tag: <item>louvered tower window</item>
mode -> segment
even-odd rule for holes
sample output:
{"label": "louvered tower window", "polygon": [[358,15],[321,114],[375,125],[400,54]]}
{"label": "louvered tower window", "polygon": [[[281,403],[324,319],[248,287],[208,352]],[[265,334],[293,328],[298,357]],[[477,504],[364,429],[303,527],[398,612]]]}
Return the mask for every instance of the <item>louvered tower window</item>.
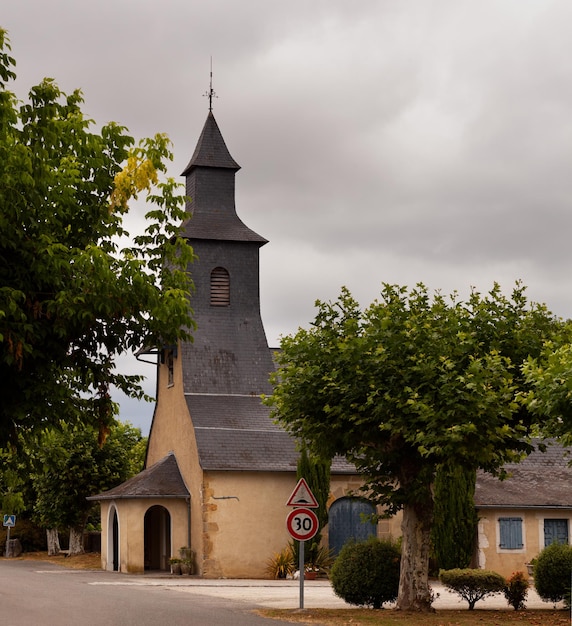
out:
{"label": "louvered tower window", "polygon": [[228,271],[224,268],[220,267],[216,267],[211,273],[211,283],[210,302],[211,306],[230,306],[230,280]]}

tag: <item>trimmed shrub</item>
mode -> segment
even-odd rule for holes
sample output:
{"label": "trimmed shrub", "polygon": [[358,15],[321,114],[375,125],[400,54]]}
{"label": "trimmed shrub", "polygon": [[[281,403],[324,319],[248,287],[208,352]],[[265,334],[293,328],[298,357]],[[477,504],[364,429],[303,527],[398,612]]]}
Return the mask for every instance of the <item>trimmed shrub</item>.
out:
{"label": "trimmed shrub", "polygon": [[536,559],[534,570],[534,583],[536,590],[541,598],[546,601],[556,602],[563,600],[570,606],[570,598],[572,563],[572,546],[565,544],[553,543],[542,550]]}
{"label": "trimmed shrub", "polygon": [[515,610],[524,609],[525,607],[525,602],[530,584],[529,583],[528,577],[524,572],[518,571],[515,572],[507,579],[504,594],[510,607],[511,605]]}
{"label": "trimmed shrub", "polygon": [[387,540],[379,540],[375,538],[371,538],[366,541],[357,543],[353,541],[346,543],[343,547],[331,568],[330,579],[334,593],[350,604],[380,609],[384,603],[394,601],[398,594],[401,555],[398,544]]}
{"label": "trimmed shrub", "polygon": [[441,570],[439,576],[440,581],[449,589],[456,593],[469,603],[469,610],[473,610],[476,602],[487,596],[503,592],[506,585],[505,579],[498,573],[488,570],[472,569],[469,568],[465,569],[461,569]]}

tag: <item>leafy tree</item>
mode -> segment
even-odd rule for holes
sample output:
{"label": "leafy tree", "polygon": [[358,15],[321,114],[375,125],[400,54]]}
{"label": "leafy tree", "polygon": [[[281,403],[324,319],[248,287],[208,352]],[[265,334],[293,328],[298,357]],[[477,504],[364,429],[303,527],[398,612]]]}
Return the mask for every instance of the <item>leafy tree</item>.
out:
{"label": "leafy tree", "polygon": [[33,479],[35,493],[34,518],[46,530],[70,528],[70,553],[83,552],[82,539],[84,526],[88,516],[95,506],[85,498],[116,486],[142,470],[143,466],[142,448],[146,442],[139,429],[129,424],[116,422],[102,447],[98,441],[98,432],[93,428],[69,426],[64,423],[58,428],[45,431],[38,439],[34,462],[36,469]]}
{"label": "leafy tree", "polygon": [[402,609],[428,610],[431,603],[428,573],[434,505],[432,488],[437,467],[447,462],[474,470],[502,473],[503,464],[517,460],[532,449],[527,437],[535,423],[529,412],[517,401],[524,385],[519,366],[527,356],[540,354],[543,342],[563,326],[541,305],[527,303],[523,286],[517,283],[510,297],[505,297],[497,284],[485,297],[474,290],[465,303],[456,296],[429,295],[423,284],[409,292],[405,287],[384,285],[380,299],[363,312],[345,287],[336,303],[317,303],[318,313],[312,326],[282,340],[278,369],[273,378],[274,394],[265,401],[274,407],[273,414],[289,432],[309,445],[313,453],[328,459],[343,454],[364,478],[363,489],[369,499],[385,506],[389,514],[403,510],[403,542],[398,606]]}
{"label": "leafy tree", "polygon": [[568,446],[572,445],[572,344],[566,334],[547,343],[541,355],[529,357],[523,367],[523,372],[526,380],[530,387],[527,393],[523,395],[523,400],[530,410],[542,420],[543,426],[543,433],[547,436],[554,436],[560,439],[562,444]]}
{"label": "leafy tree", "polygon": [[474,503],[474,497],[476,478],[475,470],[447,463],[437,467],[434,483],[434,519],[432,531],[433,554],[438,568],[448,570],[469,567],[474,551],[478,517]]}
{"label": "leafy tree", "polygon": [[[0,29],[0,374],[4,391],[0,407],[0,445],[17,440],[16,432],[57,423],[62,414],[70,421],[96,424],[103,440],[116,410],[108,391],[113,384],[130,396],[141,397],[140,377],[121,375],[115,368],[115,356],[143,345],[158,346],[189,338],[192,327],[188,302],[191,283],[185,268],[192,259],[192,250],[178,234],[181,221],[185,219],[184,198],[174,180],[165,176],[166,162],[172,158],[169,140],[162,134],[136,144],[123,127],[111,122],[96,132],[89,130],[94,123],[83,115],[81,91],[65,95],[51,78],[30,89],[28,102],[21,104],[7,87],[16,77],[6,32]],[[130,246],[120,250],[120,240],[128,241],[123,221],[131,202],[140,197],[150,202],[145,233],[135,238]]]}

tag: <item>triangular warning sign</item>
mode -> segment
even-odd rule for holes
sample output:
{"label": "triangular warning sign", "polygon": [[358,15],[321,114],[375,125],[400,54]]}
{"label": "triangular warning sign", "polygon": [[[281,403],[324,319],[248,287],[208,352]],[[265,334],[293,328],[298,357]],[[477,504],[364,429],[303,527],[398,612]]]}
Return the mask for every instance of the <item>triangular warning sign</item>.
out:
{"label": "triangular warning sign", "polygon": [[319,505],[315,497],[304,478],[300,478],[294,490],[288,500],[285,506],[301,507],[318,508]]}

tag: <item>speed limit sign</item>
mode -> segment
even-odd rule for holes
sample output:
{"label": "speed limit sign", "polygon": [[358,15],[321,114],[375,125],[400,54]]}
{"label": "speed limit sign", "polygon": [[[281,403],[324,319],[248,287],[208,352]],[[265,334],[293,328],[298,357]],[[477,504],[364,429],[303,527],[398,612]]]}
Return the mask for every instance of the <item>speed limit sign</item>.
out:
{"label": "speed limit sign", "polygon": [[296,508],[291,510],[286,519],[286,524],[288,531],[293,538],[299,541],[305,541],[314,537],[318,530],[319,524],[318,519],[314,511],[308,508]]}

